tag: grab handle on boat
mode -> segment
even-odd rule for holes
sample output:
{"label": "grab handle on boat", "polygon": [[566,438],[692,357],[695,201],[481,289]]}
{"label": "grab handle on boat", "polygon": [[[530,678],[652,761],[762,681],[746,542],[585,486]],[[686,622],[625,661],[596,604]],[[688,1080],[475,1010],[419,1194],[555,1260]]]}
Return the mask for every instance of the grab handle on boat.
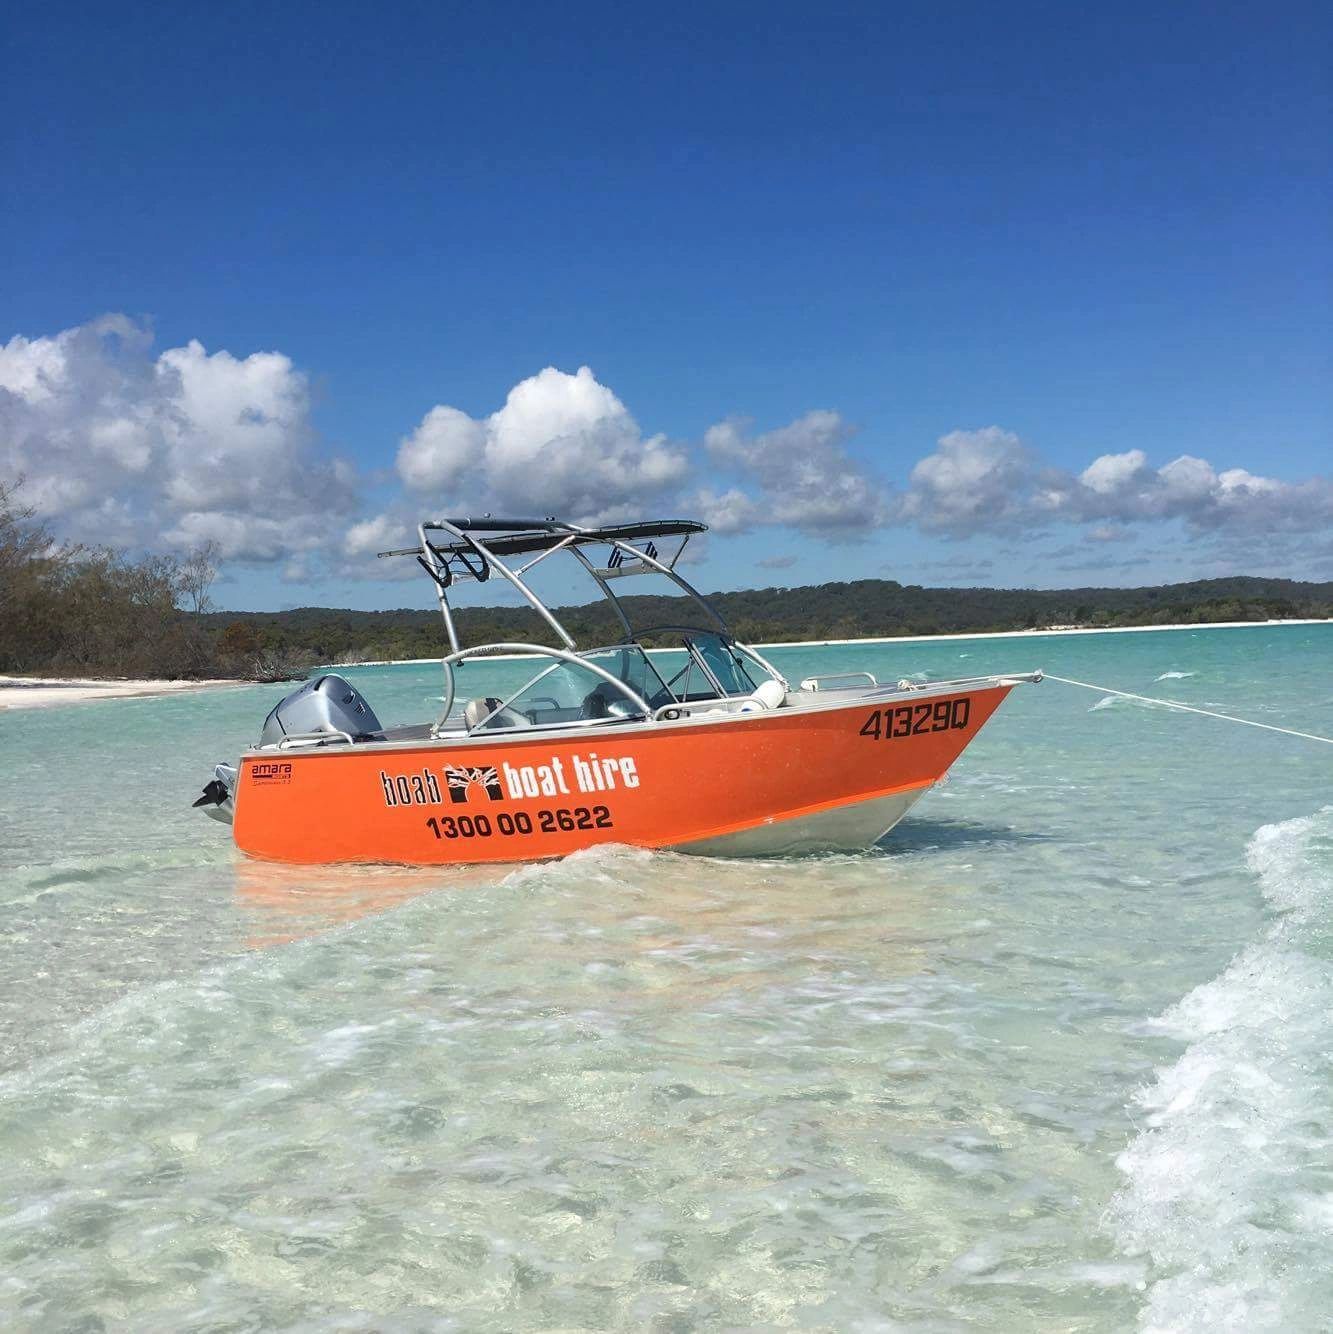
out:
{"label": "grab handle on boat", "polygon": [[817,692],[835,689],[852,688],[862,684],[875,686],[879,684],[875,676],[866,670],[854,672],[807,677],[801,681],[798,688],[803,691]]}
{"label": "grab handle on boat", "polygon": [[349,745],[355,744],[355,738],[348,732],[338,729],[330,729],[326,731],[306,733],[295,733],[284,736],[278,743],[277,749],[283,750],[299,745],[315,745],[336,739],[344,742]]}
{"label": "grab handle on boat", "polygon": [[675,721],[682,718],[698,717],[710,714],[735,714],[769,707],[759,703],[750,695],[738,697],[724,697],[665,705],[658,708],[651,715],[653,721]]}

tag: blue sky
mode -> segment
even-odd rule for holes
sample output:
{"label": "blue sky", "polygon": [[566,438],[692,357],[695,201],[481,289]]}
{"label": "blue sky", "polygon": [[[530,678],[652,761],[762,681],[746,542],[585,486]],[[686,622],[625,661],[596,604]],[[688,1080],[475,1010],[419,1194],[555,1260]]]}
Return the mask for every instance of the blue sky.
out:
{"label": "blue sky", "polygon": [[1269,5],[672,5],[668,12],[613,5],[34,7],[9,19],[0,88],[6,192],[0,253],[0,473],[17,473],[56,529],[82,537],[177,549],[211,536],[228,553],[219,598],[234,607],[417,604],[425,583],[381,582],[369,548],[418,516],[525,502],[584,516],[683,512],[715,521],[695,578],[707,588],[880,576],[908,582],[1054,586],[1136,583],[1237,572],[1333,578],[1330,186],[1333,13],[1326,4]]}

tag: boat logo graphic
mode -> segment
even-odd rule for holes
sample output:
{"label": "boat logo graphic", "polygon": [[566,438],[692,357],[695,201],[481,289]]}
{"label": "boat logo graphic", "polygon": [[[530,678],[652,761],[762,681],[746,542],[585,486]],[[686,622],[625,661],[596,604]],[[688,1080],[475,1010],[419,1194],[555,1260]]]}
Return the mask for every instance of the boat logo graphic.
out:
{"label": "boat logo graphic", "polygon": [[480,787],[491,801],[502,800],[504,793],[495,767],[478,767],[448,766],[443,770],[451,802],[459,804],[468,802],[476,784]]}

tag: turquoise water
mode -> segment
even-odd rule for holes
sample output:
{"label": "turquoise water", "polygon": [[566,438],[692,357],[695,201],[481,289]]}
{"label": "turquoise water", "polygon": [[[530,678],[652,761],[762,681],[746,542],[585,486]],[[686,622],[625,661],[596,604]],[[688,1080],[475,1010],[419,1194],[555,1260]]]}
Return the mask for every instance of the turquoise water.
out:
{"label": "turquoise water", "polygon": [[[501,1330],[806,1328],[836,1330],[1316,1330],[1333,1308],[1333,748],[1048,684],[1020,688],[940,786],[880,849],[861,855],[733,863],[611,848],[550,865],[478,871],[277,869],[237,859],[224,829],[187,809],[216,759],[233,758],[282,689],[246,688],[0,714],[0,1326],[36,1330]],[[888,679],[1036,668],[1333,735],[1333,626],[1295,626],[773,651],[789,675],[865,667]],[[406,666],[350,672],[386,722],[424,717],[441,693],[437,669]]]}

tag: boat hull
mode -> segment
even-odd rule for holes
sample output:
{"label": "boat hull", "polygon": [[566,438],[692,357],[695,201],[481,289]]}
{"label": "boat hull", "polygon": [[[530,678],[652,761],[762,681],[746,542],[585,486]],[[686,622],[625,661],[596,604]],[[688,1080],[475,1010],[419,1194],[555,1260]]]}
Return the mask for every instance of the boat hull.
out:
{"label": "boat hull", "polygon": [[757,855],[866,847],[882,837],[950,767],[1012,688],[1006,683],[952,692],[875,698],[737,715],[708,715],[648,726],[637,724],[461,740],[248,752],[241,761],[235,796],[234,835],[239,849],[256,858],[306,864],[348,862],[447,864],[544,860],[605,842],[713,855]]}

